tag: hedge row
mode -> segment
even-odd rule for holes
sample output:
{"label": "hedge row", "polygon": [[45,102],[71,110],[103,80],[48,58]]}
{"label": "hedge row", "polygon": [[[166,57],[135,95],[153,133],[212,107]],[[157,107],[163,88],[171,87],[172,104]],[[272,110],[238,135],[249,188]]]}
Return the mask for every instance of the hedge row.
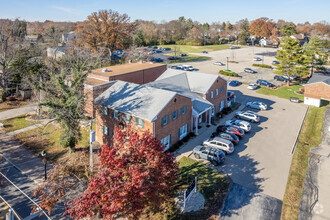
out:
{"label": "hedge row", "polygon": [[259,67],[272,69],[272,66],[264,64],[253,64],[253,66]]}
{"label": "hedge row", "polygon": [[231,71],[221,70],[218,72],[223,75],[236,77],[240,77],[239,76],[237,73]]}

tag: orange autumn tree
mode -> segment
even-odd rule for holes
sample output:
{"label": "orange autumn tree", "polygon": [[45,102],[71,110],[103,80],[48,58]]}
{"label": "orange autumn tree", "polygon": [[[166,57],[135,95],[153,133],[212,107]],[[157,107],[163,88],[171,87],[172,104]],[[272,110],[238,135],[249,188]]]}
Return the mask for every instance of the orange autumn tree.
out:
{"label": "orange autumn tree", "polygon": [[136,24],[130,22],[130,19],[127,14],[119,14],[118,12],[110,10],[101,10],[98,12],[94,12],[90,15],[89,15],[85,21],[77,26],[75,33],[76,37],[75,44],[77,46],[83,46],[88,48],[95,52],[105,51],[106,54],[110,55],[112,61],[113,59],[113,52],[118,49],[124,49],[125,43],[130,41],[132,34],[135,30]]}
{"label": "orange autumn tree", "polygon": [[132,219],[137,219],[143,211],[147,209],[151,211],[163,211],[164,207],[162,204],[166,203],[170,199],[175,187],[179,170],[178,165],[173,154],[163,153],[164,146],[147,131],[140,135],[129,127],[123,130],[115,128],[112,147],[107,144],[102,146],[99,156],[100,160],[100,167],[98,173],[91,180],[86,191],[78,198],[71,202],[65,214],[69,214],[71,218],[77,219],[81,219],[86,217],[90,218],[97,215],[101,215],[103,219],[114,219],[120,217]]}

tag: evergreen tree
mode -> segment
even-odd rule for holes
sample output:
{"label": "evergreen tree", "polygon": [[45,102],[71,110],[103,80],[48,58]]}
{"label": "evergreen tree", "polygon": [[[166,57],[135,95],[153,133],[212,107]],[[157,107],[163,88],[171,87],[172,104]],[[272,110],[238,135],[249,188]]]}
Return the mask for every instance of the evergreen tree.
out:
{"label": "evergreen tree", "polygon": [[134,44],[139,47],[139,46],[143,46],[147,43],[145,43],[143,31],[140,29],[139,29],[136,34],[134,38]]}
{"label": "evergreen tree", "polygon": [[76,144],[81,137],[80,126],[79,124],[81,120],[85,118],[84,114],[85,100],[85,96],[83,92],[84,81],[87,76],[86,67],[87,61],[82,61],[78,59],[75,64],[71,70],[71,77],[67,77],[66,72],[62,71],[58,74],[51,72],[50,75],[50,81],[40,83],[40,89],[46,92],[46,96],[45,101],[39,104],[41,106],[45,106],[49,108],[50,113],[55,114],[55,120],[60,123],[63,130],[61,135],[60,140],[61,145],[65,148],[69,147],[72,152]]}
{"label": "evergreen tree", "polygon": [[280,31],[283,36],[290,36],[296,34],[297,34],[297,32],[295,28],[295,25],[293,23],[289,23],[284,25],[283,25],[281,29],[280,30]]}
{"label": "evergreen tree", "polygon": [[239,22],[240,24],[239,23],[240,32],[238,38],[239,36],[239,40],[240,44],[245,45],[246,45],[246,40],[249,36],[249,23],[248,19],[244,19]]}
{"label": "evergreen tree", "polygon": [[312,73],[313,75],[314,69],[319,70],[325,70],[324,64],[325,66],[327,59],[329,55],[329,53],[327,50],[323,50],[322,40],[317,36],[312,36],[314,37],[311,37],[309,42],[304,48],[304,52],[308,59],[307,58],[308,63],[307,61],[308,68],[311,68],[311,75]]}
{"label": "evergreen tree", "polygon": [[281,46],[281,50],[279,50],[278,49],[276,58],[280,61],[280,64],[277,64],[276,67],[275,73],[279,74],[280,75],[287,75],[288,77],[288,85],[290,85],[290,76],[294,76],[295,75],[299,76],[303,76],[308,74],[308,69],[306,65],[307,60],[306,57],[303,52],[303,48],[300,47],[299,42],[299,41],[289,37],[283,37],[282,39]]}

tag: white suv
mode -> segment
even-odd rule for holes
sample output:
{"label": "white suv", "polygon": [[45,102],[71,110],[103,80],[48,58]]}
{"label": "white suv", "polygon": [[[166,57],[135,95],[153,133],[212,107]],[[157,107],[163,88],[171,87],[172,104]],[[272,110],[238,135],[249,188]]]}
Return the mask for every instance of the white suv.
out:
{"label": "white suv", "polygon": [[260,118],[258,114],[254,112],[250,111],[237,111],[236,113],[235,111],[236,117],[237,118],[242,119],[248,121],[255,122],[255,123],[259,122]]}
{"label": "white suv", "polygon": [[247,122],[242,120],[229,120],[224,123],[228,126],[236,126],[242,129],[246,132],[249,132],[251,130],[251,126],[250,123]]}
{"label": "white suv", "polygon": [[216,138],[209,139],[203,142],[203,145],[208,146],[222,150],[227,154],[230,154],[234,152],[234,147],[231,141],[227,140],[218,137],[214,137]]}

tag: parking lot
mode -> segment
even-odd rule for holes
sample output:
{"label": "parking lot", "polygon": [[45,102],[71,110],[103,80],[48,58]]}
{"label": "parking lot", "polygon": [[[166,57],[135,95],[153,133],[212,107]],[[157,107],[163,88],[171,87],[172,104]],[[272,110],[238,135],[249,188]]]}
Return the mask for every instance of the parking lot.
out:
{"label": "parking lot", "polygon": [[[247,109],[244,104],[250,101],[262,101],[268,105],[268,111],[263,111],[253,110],[259,114],[261,119],[259,123],[252,123],[252,128],[250,132],[245,135],[235,147],[235,151],[232,155],[227,155],[226,160],[224,163],[214,168],[229,175],[234,182],[246,187],[276,198],[282,200],[284,195],[287,180],[291,163],[292,156],[291,152],[294,145],[306,112],[307,106],[302,104],[292,103],[288,100],[282,99],[276,97],[263,95],[247,89],[243,84],[233,90],[237,97],[237,101],[242,104],[241,108]],[[190,141],[178,152],[192,157],[191,152],[193,148],[207,138],[215,130],[216,126],[212,126]],[[232,115],[231,116],[220,120],[219,124],[224,124],[226,120],[231,119]]]}
{"label": "parking lot", "polygon": [[[238,63],[228,62],[228,69],[232,70],[240,75],[240,77],[221,76],[230,81],[235,79],[246,83],[255,83],[257,79],[263,79],[268,81],[276,85],[282,84],[274,79],[274,71],[275,70],[251,66],[255,63],[260,64],[265,64],[273,66],[272,61],[276,60],[275,55],[277,49],[272,48],[252,47],[244,47],[242,48],[229,50],[231,49],[209,52],[208,54],[198,53],[194,53],[194,55],[204,56],[208,56],[213,59],[210,60],[198,62],[182,63],[185,64],[192,65],[194,68],[199,69],[199,72],[218,74],[220,70],[227,69],[227,66],[221,66],[215,65],[212,63],[219,61],[225,64],[227,64],[227,56],[229,61],[234,61]],[[255,74],[244,72],[244,68],[250,68],[259,72]],[[253,57],[260,57],[264,61],[253,61]]]}

